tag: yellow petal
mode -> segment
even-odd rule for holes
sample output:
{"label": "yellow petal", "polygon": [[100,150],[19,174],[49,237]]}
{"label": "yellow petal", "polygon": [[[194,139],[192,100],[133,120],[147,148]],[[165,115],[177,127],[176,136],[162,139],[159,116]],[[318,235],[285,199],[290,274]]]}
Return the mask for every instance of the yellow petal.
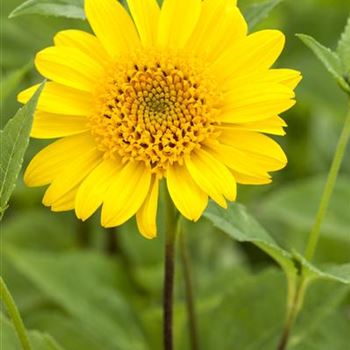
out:
{"label": "yellow petal", "polygon": [[122,5],[116,0],[85,0],[85,10],[87,18],[95,34],[112,58],[120,55],[130,50],[133,50],[139,46],[140,42],[134,23]]}
{"label": "yellow petal", "polygon": [[35,62],[36,67],[43,76],[61,84],[84,91],[93,92],[104,73],[103,66],[86,54],[76,48],[66,47],[50,47],[41,51],[36,55]]}
{"label": "yellow petal", "polygon": [[294,90],[301,80],[302,76],[300,72],[295,70],[289,69],[271,69],[269,70],[263,74],[261,78],[258,78],[260,82],[263,82],[276,83],[284,85],[293,90]]}
{"label": "yellow petal", "polygon": [[157,33],[160,11],[159,6],[156,0],[128,0],[128,5],[132,16],[136,25],[142,44],[146,47],[152,46],[156,43]]}
{"label": "yellow petal", "polygon": [[72,30],[67,30],[61,31],[55,35],[54,40],[55,46],[76,48],[91,57],[91,58],[104,65],[107,64],[110,58],[107,52],[103,47],[98,39],[93,35],[83,31],[79,30]]}
{"label": "yellow petal", "polygon": [[75,200],[78,188],[78,186],[77,186],[71,190],[51,205],[51,210],[55,212],[61,212],[66,211],[73,210],[75,206]]}
{"label": "yellow petal", "polygon": [[236,196],[236,183],[234,178],[226,166],[215,158],[208,152],[202,149],[200,149],[186,159],[186,166],[193,179],[204,192],[205,192],[222,207],[226,208],[227,204],[224,198],[225,197],[230,200],[235,200]]}
{"label": "yellow petal", "polygon": [[198,220],[207,206],[208,198],[207,194],[196,184],[186,168],[185,164],[182,166],[175,164],[167,170],[167,185],[169,193],[175,205],[182,215],[188,219],[196,221]]}
{"label": "yellow petal", "polygon": [[211,67],[215,71],[219,84],[223,84],[226,80],[239,75],[246,75],[252,72],[265,70],[269,69],[279,56],[281,53],[285,42],[285,38],[282,32],[275,30],[264,30],[253,33],[230,47],[230,49],[225,51]]}
{"label": "yellow petal", "polygon": [[94,139],[88,134],[80,134],[61,139],[52,143],[39,152],[35,156],[31,161],[26,170],[24,176],[24,180],[27,185],[33,187],[46,185],[53,181],[58,175],[63,172],[65,168],[71,166],[81,154],[95,149],[96,145]]}
{"label": "yellow petal", "polygon": [[269,184],[273,181],[272,180],[270,176],[262,177],[255,177],[244,174],[242,174],[233,170],[232,171],[232,172],[237,182],[237,183],[247,185],[264,185]]}
{"label": "yellow petal", "polygon": [[99,164],[102,160],[102,155],[96,148],[88,151],[84,150],[78,158],[77,156],[74,162],[68,163],[64,166],[62,166],[62,170],[56,175],[51,184],[45,193],[43,200],[43,204],[47,206],[51,206],[55,202],[84,180]]}
{"label": "yellow petal", "polygon": [[201,10],[201,0],[164,0],[161,10],[158,31],[158,44],[162,47],[183,48],[193,31],[199,18]]}
{"label": "yellow petal", "polygon": [[151,173],[141,162],[129,162],[123,167],[115,177],[105,197],[102,209],[101,224],[105,227],[112,227],[120,225],[127,221],[130,218],[138,211],[145,199],[149,190],[151,179]]}
{"label": "yellow petal", "polygon": [[242,123],[268,119],[283,112],[292,107],[296,103],[292,99],[294,96],[294,91],[282,84],[262,83],[253,83],[232,87],[230,91],[225,94],[223,106],[221,112],[217,118],[219,121],[229,123]]}
{"label": "yellow petal", "polygon": [[248,75],[240,75],[234,76],[229,79],[225,80],[221,86],[223,91],[228,91],[236,89],[241,86],[245,86],[248,84],[264,84],[281,85],[287,87],[291,90],[294,90],[302,78],[301,73],[295,70],[289,69],[270,69],[257,72],[257,71],[249,73]]}
{"label": "yellow petal", "polygon": [[45,112],[37,111],[34,117],[33,124],[31,132],[31,137],[44,139],[64,137],[82,133],[88,130],[87,122],[88,122],[87,118],[82,116],[73,116],[54,114]]}
{"label": "yellow petal", "polygon": [[243,38],[247,33],[247,25],[242,15],[236,5],[234,1],[222,0],[207,0],[202,2],[202,9],[200,17],[196,27],[191,37],[186,45],[188,49],[200,55],[206,55],[211,60],[215,60],[221,53],[232,45],[238,40]]}
{"label": "yellow petal", "polygon": [[285,135],[285,132],[283,128],[287,126],[287,125],[283,119],[277,116],[274,117],[262,120],[251,122],[250,123],[232,124],[229,126],[238,130],[253,131],[254,131],[271,134],[276,135],[281,135],[281,136]]}
{"label": "yellow petal", "polygon": [[207,146],[210,150],[217,160],[223,163],[232,170],[238,173],[246,175],[250,177],[264,178],[269,176],[266,169],[255,161],[251,161],[247,156],[246,152],[243,151],[231,146],[223,144],[218,143],[208,144]]}
{"label": "yellow petal", "polygon": [[253,158],[259,164],[267,168],[268,171],[278,170],[284,167],[287,162],[286,156],[279,144],[269,137],[265,135],[256,132],[237,130],[233,128],[224,128],[218,140],[224,144],[229,145],[237,149],[245,152],[247,156]]}
{"label": "yellow petal", "polygon": [[[90,114],[92,110],[92,96],[85,92],[74,89],[52,82],[47,82],[39,98],[37,109],[39,110],[56,114],[61,114],[85,116]],[[39,84],[22,91],[18,96],[18,101],[24,104],[28,102],[39,86]]]}
{"label": "yellow petal", "polygon": [[91,216],[98,208],[102,203],[107,191],[121,167],[121,163],[113,160],[105,160],[92,171],[82,183],[79,188],[76,200],[76,214],[78,218],[85,220]]}
{"label": "yellow petal", "polygon": [[159,188],[159,180],[155,177],[153,177],[149,192],[142,206],[138,211],[136,216],[138,228],[143,236],[149,239],[156,237],[157,233],[157,226],[156,219],[158,202]]}

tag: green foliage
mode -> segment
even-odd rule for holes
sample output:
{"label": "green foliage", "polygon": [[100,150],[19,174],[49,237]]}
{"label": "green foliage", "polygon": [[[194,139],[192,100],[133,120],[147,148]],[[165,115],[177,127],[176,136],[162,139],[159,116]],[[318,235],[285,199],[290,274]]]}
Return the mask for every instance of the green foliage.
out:
{"label": "green foliage", "polygon": [[[284,298],[285,288],[282,275],[274,269],[269,269],[259,273],[251,275],[247,278],[242,279],[240,283],[235,283],[228,287],[228,291],[222,297],[212,301],[211,305],[199,310],[200,327],[205,337],[202,342],[203,349],[208,350],[215,348],[224,349],[230,349],[235,348],[245,350],[270,350],[276,348],[284,316]],[[296,330],[291,340],[291,345],[288,349],[297,349],[329,317],[338,309],[350,287],[329,283],[315,284],[311,289],[300,318],[296,325]],[[234,271],[232,271],[231,279],[226,283],[230,284],[235,280]],[[217,329],[213,330],[216,325],[220,325]],[[213,327],[213,320],[215,320],[215,324]],[[273,311],[270,309],[273,304]],[[239,323],[239,328],[235,327]]]}
{"label": "green foliage", "polygon": [[[21,348],[15,332],[11,324],[7,319],[7,318],[4,314],[0,313],[1,340],[1,348],[8,350],[20,350]],[[34,350],[63,350],[52,337],[47,334],[41,333],[36,331],[32,331],[29,335],[30,341],[32,345]]]}
{"label": "green foliage", "polygon": [[273,9],[283,1],[284,0],[266,0],[268,1],[254,3],[250,5],[245,8],[243,8],[243,12],[246,20],[251,31],[258,23],[259,23],[266,18]]}
{"label": "green foliage", "polygon": [[22,165],[24,155],[29,143],[29,137],[32,124],[33,116],[37,103],[39,97],[43,87],[42,85],[27,104],[17,112],[17,114],[11,119],[0,133],[1,154],[0,177],[0,208],[1,216],[6,209],[7,204],[15,186],[16,181]]}
{"label": "green foliage", "polygon": [[[122,294],[118,292],[117,286],[127,286],[121,268],[118,272],[114,270],[114,265],[102,256],[91,254],[75,254],[70,253],[57,255],[53,254],[35,254],[13,249],[7,249],[9,255],[18,270],[29,278],[36,287],[48,296],[72,316],[83,330],[91,335],[91,340],[105,349],[147,349],[144,337],[136,322],[135,315]],[[119,280],[115,280],[114,273],[115,273]],[[129,299],[133,294],[128,294]]]}
{"label": "green foliage", "polygon": [[344,71],[347,74],[348,84],[350,80],[350,15],[349,17],[344,31],[342,34],[340,39],[338,43],[337,52],[342,62]]}
{"label": "green foliage", "polygon": [[49,16],[63,17],[81,19],[85,19],[83,8],[83,0],[28,0],[12,11],[9,18],[12,18],[23,15],[34,14]]}
{"label": "green foliage", "polygon": [[350,94],[350,86],[348,82],[344,78],[345,74],[343,70],[342,62],[339,56],[335,52],[319,43],[316,39],[308,35],[301,34],[296,35],[310,48],[320,61],[321,61],[328,71],[338,83],[341,88],[345,91]]}

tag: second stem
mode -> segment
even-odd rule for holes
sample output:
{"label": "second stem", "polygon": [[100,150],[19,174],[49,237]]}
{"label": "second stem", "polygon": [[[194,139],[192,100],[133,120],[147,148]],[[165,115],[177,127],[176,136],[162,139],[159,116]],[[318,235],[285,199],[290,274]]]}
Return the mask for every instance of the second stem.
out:
{"label": "second stem", "polygon": [[173,350],[173,292],[174,288],[175,266],[175,249],[177,226],[177,215],[174,207],[169,197],[166,200],[167,215],[166,220],[165,247],[164,258],[164,276],[163,299],[163,336],[164,350]]}

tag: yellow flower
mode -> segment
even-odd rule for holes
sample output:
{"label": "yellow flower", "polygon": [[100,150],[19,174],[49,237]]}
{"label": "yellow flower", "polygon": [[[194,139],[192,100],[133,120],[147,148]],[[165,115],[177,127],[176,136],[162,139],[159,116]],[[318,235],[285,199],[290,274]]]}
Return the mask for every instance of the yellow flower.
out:
{"label": "yellow flower", "polygon": [[[159,182],[164,179],[173,202],[182,215],[191,220],[198,220],[207,205],[208,196],[223,207],[236,198],[236,184],[266,184],[272,181],[269,172],[283,168],[287,161],[284,153],[277,143],[263,133],[283,135],[285,123],[278,115],[294,105],[294,89],[301,78],[298,71],[270,68],[284,47],[284,35],[276,30],[264,30],[248,35],[246,23],[233,0],[165,0],[160,10],[156,0],[128,0],[131,17],[117,0],[85,0],[86,16],[96,36],[77,30],[64,30],[55,36],[54,45],[39,52],[35,60],[36,67],[43,76],[49,79],[39,101],[32,131],[32,138],[60,138],[37,154],[24,172],[27,186],[41,186],[50,184],[42,202],[55,211],[75,210],[77,216],[84,221],[102,205],[101,224],[106,227],[119,226],[136,214],[139,230],[147,238],[155,238]],[[19,94],[19,101],[25,104],[37,89],[36,85]]]}

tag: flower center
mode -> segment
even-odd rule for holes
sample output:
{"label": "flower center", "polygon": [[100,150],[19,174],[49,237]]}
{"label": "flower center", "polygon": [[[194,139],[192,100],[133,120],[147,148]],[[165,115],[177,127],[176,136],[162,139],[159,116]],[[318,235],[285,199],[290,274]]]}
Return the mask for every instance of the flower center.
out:
{"label": "flower center", "polygon": [[154,173],[163,176],[169,166],[177,162],[182,164],[184,158],[210,138],[216,138],[215,125],[215,118],[220,102],[220,94],[207,68],[199,60],[180,55],[164,54],[157,52],[139,52],[120,59],[110,67],[102,85],[97,89],[96,98],[96,110],[90,118],[90,126],[99,148],[107,157],[121,158],[123,162],[131,160],[143,162]]}

